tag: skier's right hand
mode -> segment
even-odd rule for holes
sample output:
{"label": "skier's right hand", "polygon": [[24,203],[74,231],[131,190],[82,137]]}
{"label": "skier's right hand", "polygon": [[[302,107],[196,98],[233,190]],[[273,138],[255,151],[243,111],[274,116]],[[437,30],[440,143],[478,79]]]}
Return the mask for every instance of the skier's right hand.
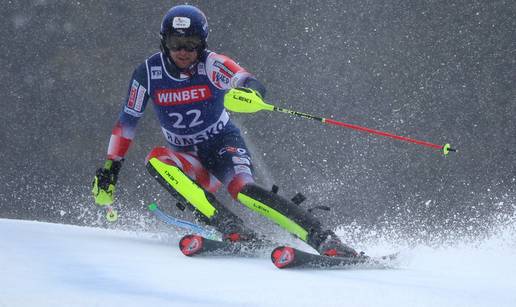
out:
{"label": "skier's right hand", "polygon": [[92,192],[95,199],[95,203],[100,206],[111,205],[114,200],[115,186],[118,179],[118,174],[122,165],[122,161],[106,160],[104,167],[98,169],[92,183]]}
{"label": "skier's right hand", "polygon": [[244,113],[254,113],[261,110],[271,110],[275,107],[264,102],[261,94],[257,91],[250,88],[231,88],[224,96],[224,105],[226,109],[233,112]]}

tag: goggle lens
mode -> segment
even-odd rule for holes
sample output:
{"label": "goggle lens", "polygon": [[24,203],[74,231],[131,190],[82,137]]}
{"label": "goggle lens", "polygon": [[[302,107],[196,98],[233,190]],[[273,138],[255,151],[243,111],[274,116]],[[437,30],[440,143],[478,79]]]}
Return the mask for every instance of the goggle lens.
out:
{"label": "goggle lens", "polygon": [[173,51],[186,50],[184,51],[192,52],[198,49],[202,44],[202,42],[200,38],[195,36],[184,37],[180,36],[175,36],[171,35],[173,36],[169,36],[166,43],[168,48]]}

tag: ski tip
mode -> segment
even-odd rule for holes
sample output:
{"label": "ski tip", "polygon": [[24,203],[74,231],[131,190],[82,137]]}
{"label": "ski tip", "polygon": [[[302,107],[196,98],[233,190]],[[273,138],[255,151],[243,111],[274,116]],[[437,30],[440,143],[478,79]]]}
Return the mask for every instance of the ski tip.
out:
{"label": "ski tip", "polygon": [[295,259],[295,251],[293,248],[286,246],[279,246],[274,249],[271,254],[271,259],[273,263],[276,267],[281,269],[284,268],[288,267],[292,265]]}
{"label": "ski tip", "polygon": [[182,253],[186,256],[192,256],[198,253],[202,250],[204,242],[204,238],[202,236],[196,235],[185,235],[179,242],[179,247]]}

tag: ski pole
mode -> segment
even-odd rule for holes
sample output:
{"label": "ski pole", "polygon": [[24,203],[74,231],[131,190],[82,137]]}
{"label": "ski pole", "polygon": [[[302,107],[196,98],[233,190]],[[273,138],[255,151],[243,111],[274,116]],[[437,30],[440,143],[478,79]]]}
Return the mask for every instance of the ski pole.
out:
{"label": "ski pole", "polygon": [[173,217],[167,214],[160,209],[159,208],[156,203],[151,203],[148,207],[149,211],[150,211],[159,219],[166,224],[189,230],[206,237],[210,239],[218,239],[218,238],[214,231],[208,230],[200,226],[190,222]]}
{"label": "ski pole", "polygon": [[253,90],[239,88],[237,89],[232,89],[225,95],[224,104],[227,109],[234,112],[245,113],[253,113],[264,110],[285,113],[292,115],[346,128],[352,129],[390,138],[440,150],[445,156],[449,153],[458,151],[449,144],[440,145],[393,134],[386,132],[348,123],[338,121],[305,113],[290,110],[278,107],[264,102]]}
{"label": "ski pole", "polygon": [[118,211],[111,206],[112,205],[108,205],[106,206],[105,206],[106,220],[112,223],[116,222],[118,218]]}

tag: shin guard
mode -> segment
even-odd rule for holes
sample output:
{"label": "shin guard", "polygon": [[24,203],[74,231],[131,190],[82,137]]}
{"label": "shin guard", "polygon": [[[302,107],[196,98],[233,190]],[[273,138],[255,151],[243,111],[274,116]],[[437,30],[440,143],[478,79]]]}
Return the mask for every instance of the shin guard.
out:
{"label": "shin guard", "polygon": [[240,203],[270,219],[288,231],[315,248],[320,244],[320,242],[317,234],[321,232],[321,223],[304,210],[294,203],[270,191],[268,191],[254,184],[248,184],[237,194],[237,199]]}
{"label": "shin guard", "polygon": [[224,234],[235,232],[242,232],[243,227],[243,223],[241,219],[224,206],[219,203],[213,194],[206,191],[191,179],[183,173],[183,171],[176,166],[165,163],[157,158],[150,158],[147,163],[146,167],[149,172],[172,196],[185,205],[203,222],[214,227],[220,232]]}

